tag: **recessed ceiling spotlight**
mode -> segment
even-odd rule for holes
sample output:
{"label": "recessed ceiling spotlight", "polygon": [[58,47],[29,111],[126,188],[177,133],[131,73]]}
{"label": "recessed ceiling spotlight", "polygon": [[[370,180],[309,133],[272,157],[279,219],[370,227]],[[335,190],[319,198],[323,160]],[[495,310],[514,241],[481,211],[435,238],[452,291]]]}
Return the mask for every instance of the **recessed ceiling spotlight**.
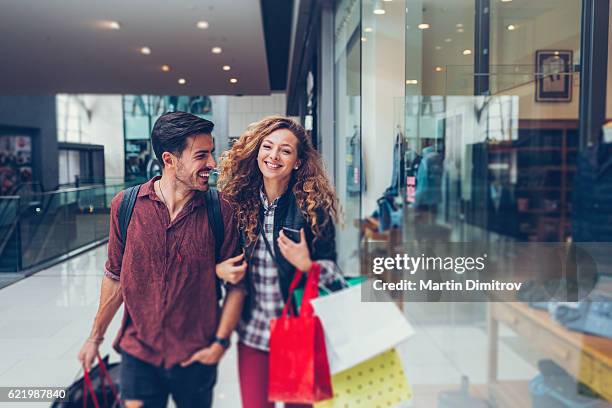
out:
{"label": "recessed ceiling spotlight", "polygon": [[463,28],[459,28],[455,31],[457,31],[457,33],[463,33],[464,31],[464,29]]}
{"label": "recessed ceiling spotlight", "polygon": [[418,80],[414,79],[409,79],[404,82],[408,85],[416,85],[418,84]]}
{"label": "recessed ceiling spotlight", "polygon": [[363,42],[367,42],[367,38],[365,37],[361,37],[361,41]]}
{"label": "recessed ceiling spotlight", "polygon": [[461,23],[457,23],[459,24],[456,24],[456,28],[462,28],[465,26]]}
{"label": "recessed ceiling spotlight", "polygon": [[364,30],[364,32],[368,33],[373,31],[374,30],[370,27],[365,27]]}
{"label": "recessed ceiling spotlight", "polygon": [[382,0],[385,2],[390,2],[393,0]]}
{"label": "recessed ceiling spotlight", "polygon": [[225,65],[221,68],[225,71],[228,71],[232,68],[228,65]]}
{"label": "recessed ceiling spotlight", "polygon": [[151,53],[151,49],[148,47],[142,47],[140,50],[141,54],[146,55],[150,55]]}
{"label": "recessed ceiling spotlight", "polygon": [[422,23],[417,26],[417,27],[422,30],[429,29],[430,27],[430,25],[426,23]]}
{"label": "recessed ceiling spotlight", "polygon": [[463,50],[462,54],[468,56],[466,55],[471,55],[472,53],[473,52],[469,49],[464,49],[466,50]]}
{"label": "recessed ceiling spotlight", "polygon": [[169,72],[170,70],[170,66],[165,64],[161,66],[161,70],[164,72]]}
{"label": "recessed ceiling spotlight", "polygon": [[218,54],[222,53],[222,48],[217,46],[216,46],[212,48],[211,51],[214,54]]}
{"label": "recessed ceiling spotlight", "polygon": [[178,78],[178,83],[182,85],[186,84],[186,80],[184,78],[180,78],[179,80]]}
{"label": "recessed ceiling spotlight", "polygon": [[230,78],[229,82],[233,84],[236,84],[238,81],[238,79],[236,78]]}
{"label": "recessed ceiling spotlight", "polygon": [[501,0],[501,2],[510,2],[513,0]]}
{"label": "recessed ceiling spotlight", "polygon": [[379,1],[376,1],[373,12],[376,15],[383,15],[387,12],[386,11],[383,4]]}
{"label": "recessed ceiling spotlight", "polygon": [[114,30],[118,30],[121,29],[121,24],[117,21],[105,21],[104,23],[103,21],[103,26],[106,28]]}
{"label": "recessed ceiling spotlight", "polygon": [[452,39],[450,38],[446,38],[445,37],[444,42],[448,43],[452,42]]}
{"label": "recessed ceiling spotlight", "polygon": [[198,21],[197,24],[196,23],[198,29],[200,29],[204,30],[209,28],[209,23],[206,21]]}
{"label": "recessed ceiling spotlight", "polygon": [[435,50],[439,51],[440,50],[443,48],[440,46],[435,46]]}
{"label": "recessed ceiling spotlight", "polygon": [[512,24],[511,24],[507,26],[507,30],[511,31],[516,30],[516,26]]}
{"label": "recessed ceiling spotlight", "polygon": [[435,69],[436,72],[440,72],[443,71],[443,68],[439,66],[436,66]]}

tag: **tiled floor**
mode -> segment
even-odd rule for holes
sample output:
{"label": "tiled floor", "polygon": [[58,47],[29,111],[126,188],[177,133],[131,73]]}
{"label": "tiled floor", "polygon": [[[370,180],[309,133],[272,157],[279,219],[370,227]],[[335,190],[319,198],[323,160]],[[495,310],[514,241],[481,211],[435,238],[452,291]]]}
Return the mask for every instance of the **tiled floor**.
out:
{"label": "tiled floor", "polygon": [[[79,374],[79,364],[76,355],[91,326],[99,298],[99,289],[105,257],[105,247],[102,246],[61,264],[50,268],[0,290],[0,386],[68,386]],[[483,320],[474,318],[475,313],[471,312],[464,316],[440,316],[440,310],[428,305],[407,303],[404,308],[411,321],[432,321],[436,324],[421,323],[415,326],[415,335],[399,347],[407,376],[417,396],[420,389],[435,386],[442,390],[459,388],[461,376],[468,376],[472,384],[486,384],[487,335]],[[537,373],[533,364],[538,356],[509,331],[501,330],[499,378],[529,380]],[[241,407],[236,369],[234,346],[221,363],[215,399],[217,407],[228,408]],[[110,353],[112,361],[118,360],[117,354],[111,349],[110,344],[120,322],[119,313],[110,326],[105,344],[101,347],[103,354]],[[0,407],[10,407],[9,403],[0,403]],[[24,404],[12,404],[19,408],[25,408]],[[471,318],[476,321],[471,324],[465,323]]]}

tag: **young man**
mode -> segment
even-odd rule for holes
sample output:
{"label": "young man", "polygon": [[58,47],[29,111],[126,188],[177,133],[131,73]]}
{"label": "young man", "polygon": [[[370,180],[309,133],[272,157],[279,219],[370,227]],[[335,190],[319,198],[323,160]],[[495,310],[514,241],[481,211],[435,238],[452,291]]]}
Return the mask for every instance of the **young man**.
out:
{"label": "young man", "polygon": [[[106,330],[121,303],[125,302],[123,322],[114,344],[122,356],[121,375],[121,395],[126,407],[165,407],[170,393],[178,407],[210,407],[217,374],[217,364],[229,345],[229,338],[239,318],[244,298],[244,286],[226,284],[226,296],[221,312],[217,297],[215,267],[215,238],[209,222],[205,196],[210,172],[216,165],[213,155],[214,145],[212,135],[213,123],[184,112],[165,113],[156,121],[151,136],[153,150],[163,167],[162,176],[154,178],[141,186],[134,207],[125,242],[121,239],[118,215],[123,193],[118,194],[111,202],[111,224],[105,273],[102,284],[100,303],[91,334],[80,351],[79,358],[86,370],[90,369]],[[236,225],[227,202],[221,197],[221,213],[224,225],[224,239],[220,252],[220,262],[236,255],[239,240]],[[237,269],[246,268],[243,262]]]}

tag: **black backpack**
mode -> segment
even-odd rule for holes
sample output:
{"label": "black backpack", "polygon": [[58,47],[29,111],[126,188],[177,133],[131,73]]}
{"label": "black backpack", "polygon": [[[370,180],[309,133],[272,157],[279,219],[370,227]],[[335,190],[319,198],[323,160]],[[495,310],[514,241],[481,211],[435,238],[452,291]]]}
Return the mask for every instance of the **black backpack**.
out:
{"label": "black backpack", "polygon": [[[215,239],[215,260],[217,264],[220,260],[220,254],[221,246],[224,240],[224,227],[222,218],[218,191],[214,188],[210,187],[205,194],[209,223],[211,227],[213,235]],[[132,215],[138,193],[141,185],[136,185],[124,190],[124,194],[120,205],[118,217],[119,219],[120,237],[123,243],[126,243],[127,231]],[[216,276],[216,290],[218,299],[222,299],[222,288],[220,279]]]}

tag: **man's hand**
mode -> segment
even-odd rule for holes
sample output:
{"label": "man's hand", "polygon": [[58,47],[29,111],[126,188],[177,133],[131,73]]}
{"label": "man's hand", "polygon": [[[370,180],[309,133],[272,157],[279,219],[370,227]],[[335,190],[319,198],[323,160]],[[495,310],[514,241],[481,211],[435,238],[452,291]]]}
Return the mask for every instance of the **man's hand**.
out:
{"label": "man's hand", "polygon": [[239,255],[228,259],[216,265],[216,273],[219,279],[232,284],[236,284],[242,280],[246,272],[247,264],[244,260],[244,252]]}
{"label": "man's hand", "polygon": [[186,367],[196,362],[208,365],[213,365],[218,363],[225,352],[225,348],[215,341],[213,344],[196,352],[186,361],[180,364],[182,367]]}
{"label": "man's hand", "polygon": [[78,358],[82,365],[85,371],[89,372],[91,369],[94,361],[98,353],[99,349],[99,342],[89,339],[84,343],[78,355]]}

